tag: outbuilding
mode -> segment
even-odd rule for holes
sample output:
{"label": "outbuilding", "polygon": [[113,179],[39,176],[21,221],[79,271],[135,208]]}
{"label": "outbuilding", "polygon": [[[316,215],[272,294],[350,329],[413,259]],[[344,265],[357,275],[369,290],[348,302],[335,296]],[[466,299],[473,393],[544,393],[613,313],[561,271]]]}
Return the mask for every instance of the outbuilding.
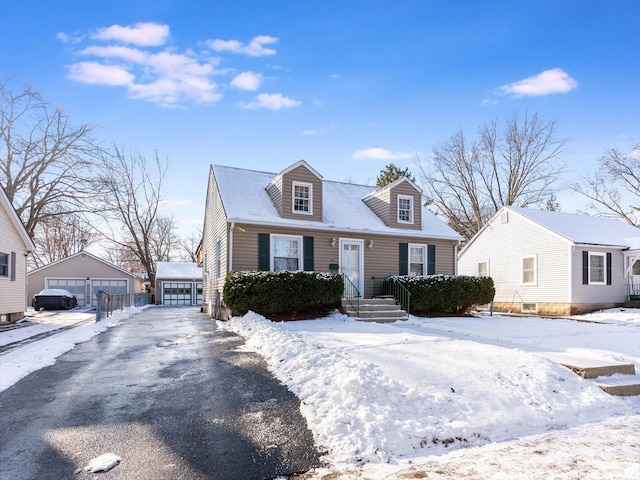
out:
{"label": "outbuilding", "polygon": [[202,305],[202,268],[198,267],[196,263],[186,262],[158,262],[156,276],[156,305]]}

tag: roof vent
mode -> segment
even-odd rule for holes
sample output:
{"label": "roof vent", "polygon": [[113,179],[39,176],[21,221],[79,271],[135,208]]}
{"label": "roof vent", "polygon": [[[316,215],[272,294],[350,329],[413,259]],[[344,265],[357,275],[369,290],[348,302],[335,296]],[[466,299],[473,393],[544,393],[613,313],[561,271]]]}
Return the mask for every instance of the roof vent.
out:
{"label": "roof vent", "polygon": [[500,220],[502,224],[508,223],[508,213],[507,211],[503,211],[500,216]]}

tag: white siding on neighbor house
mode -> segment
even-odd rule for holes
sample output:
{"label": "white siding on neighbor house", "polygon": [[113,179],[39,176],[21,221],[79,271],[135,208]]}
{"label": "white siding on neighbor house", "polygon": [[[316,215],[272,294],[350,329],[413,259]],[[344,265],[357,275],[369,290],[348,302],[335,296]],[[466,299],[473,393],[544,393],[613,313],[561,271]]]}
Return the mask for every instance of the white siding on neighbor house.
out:
{"label": "white siding on neighbor house", "polygon": [[[573,303],[621,303],[626,301],[628,297],[628,279],[623,278],[623,267],[624,257],[621,250],[601,247],[590,246],[588,247],[576,247],[572,252],[572,274],[574,279],[573,292]],[[611,267],[612,281],[612,285],[583,285],[582,280],[583,276],[582,269],[582,255],[585,250],[589,252],[605,254],[606,259],[606,253],[611,253],[611,259],[612,263]]]}
{"label": "white siding on neighbor house", "polygon": [[[27,248],[13,224],[4,208],[0,205],[0,252],[9,255],[9,275],[0,277],[0,315],[12,314],[26,311],[26,259],[25,254]],[[14,267],[11,263],[13,258],[15,258],[15,280],[11,280],[11,274]]]}
{"label": "white siding on neighbor house", "polygon": [[[503,223],[499,214],[468,247],[461,252],[458,264],[458,272],[462,275],[477,275],[477,262],[489,260],[489,274],[494,280],[496,290],[494,302],[538,303],[544,302],[557,303],[570,303],[570,284],[568,263],[571,252],[570,242],[514,212],[508,212],[508,221]],[[522,257],[535,256],[537,260],[537,285],[522,285]]]}

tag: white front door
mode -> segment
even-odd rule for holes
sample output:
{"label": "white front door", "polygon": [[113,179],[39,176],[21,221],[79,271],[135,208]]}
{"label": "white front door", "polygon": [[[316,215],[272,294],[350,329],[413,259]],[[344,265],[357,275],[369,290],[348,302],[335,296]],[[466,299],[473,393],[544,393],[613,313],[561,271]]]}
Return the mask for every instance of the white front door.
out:
{"label": "white front door", "polygon": [[364,295],[364,240],[340,239],[340,273],[345,274],[358,289],[362,298]]}

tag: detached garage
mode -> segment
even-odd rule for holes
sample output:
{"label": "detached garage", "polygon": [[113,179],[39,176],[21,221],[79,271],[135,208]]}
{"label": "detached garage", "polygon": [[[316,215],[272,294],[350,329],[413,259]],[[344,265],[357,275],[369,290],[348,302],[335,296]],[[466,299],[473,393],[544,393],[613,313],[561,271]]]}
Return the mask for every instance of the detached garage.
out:
{"label": "detached garage", "polygon": [[156,277],[156,304],[161,305],[202,305],[202,269],[196,263],[184,262],[158,262]]}
{"label": "detached garage", "polygon": [[39,268],[28,273],[29,289],[29,305],[34,295],[45,289],[65,289],[77,297],[78,307],[96,307],[96,292],[103,291],[112,294],[132,294],[144,292],[144,282],[141,277],[97,257],[87,252],[83,251]]}

